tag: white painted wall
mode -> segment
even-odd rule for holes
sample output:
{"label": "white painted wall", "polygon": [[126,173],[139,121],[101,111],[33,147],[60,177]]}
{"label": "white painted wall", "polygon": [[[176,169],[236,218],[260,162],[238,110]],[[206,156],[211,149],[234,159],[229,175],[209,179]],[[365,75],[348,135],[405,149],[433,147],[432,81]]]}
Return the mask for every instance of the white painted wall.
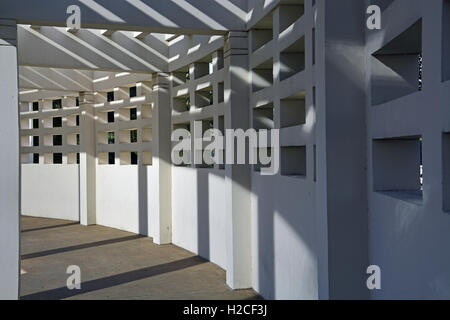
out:
{"label": "white painted wall", "polygon": [[226,263],[225,213],[225,184],[224,171],[209,169],[198,169],[183,167],[172,167],[172,187],[173,233],[172,235],[174,244],[199,255],[207,259],[225,269]]}
{"label": "white painted wall", "polygon": [[315,194],[310,184],[305,179],[276,176],[261,176],[254,172],[252,179],[252,253],[253,288],[266,299],[318,299],[317,260],[315,250],[315,219],[314,200]]}
{"label": "white painted wall", "polygon": [[78,165],[50,165],[24,164],[22,167],[22,183],[21,187],[22,193],[22,197],[21,202],[22,206],[21,215],[59,219],[74,221],[79,221],[79,169]]}
{"label": "white painted wall", "polygon": [[118,229],[134,233],[139,233],[139,199],[138,176],[138,166],[123,166],[117,165],[113,166],[99,165],[96,170],[97,178],[97,224],[104,226]]}

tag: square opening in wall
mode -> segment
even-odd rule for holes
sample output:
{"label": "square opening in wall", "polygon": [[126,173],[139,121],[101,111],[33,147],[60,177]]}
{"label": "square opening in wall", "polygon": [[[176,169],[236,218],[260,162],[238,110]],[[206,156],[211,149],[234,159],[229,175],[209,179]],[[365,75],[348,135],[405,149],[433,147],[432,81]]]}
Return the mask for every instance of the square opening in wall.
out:
{"label": "square opening in wall", "polygon": [[178,112],[176,113],[181,113],[185,112],[190,111],[191,107],[190,98],[189,94],[188,94],[173,98],[173,111]]}
{"label": "square opening in wall", "polygon": [[68,115],[66,119],[66,123],[68,127],[74,127],[79,126],[79,115]]}
{"label": "square opening in wall", "polygon": [[34,147],[38,147],[40,143],[39,140],[39,136],[33,136],[33,145]]}
{"label": "square opening in wall", "polygon": [[62,143],[63,139],[62,135],[54,135],[53,138],[53,146],[62,146]]}
{"label": "square opening in wall", "polygon": [[130,111],[130,121],[137,120],[137,108],[135,107],[133,108],[131,108]]}
{"label": "square opening in wall", "polygon": [[40,157],[39,153],[34,153],[33,156],[33,164],[39,164],[40,162]]}
{"label": "square opening in wall", "polygon": [[67,160],[68,164],[79,164],[79,153],[68,153],[67,156]]}
{"label": "square opening in wall", "polygon": [[[304,15],[304,0],[291,0],[285,5],[281,5],[279,8],[279,16],[280,34],[298,20]],[[280,2],[283,3],[283,1]]]}
{"label": "square opening in wall", "polygon": [[152,119],[152,104],[143,104],[141,108],[142,118],[143,119]]}
{"label": "square opening in wall", "polygon": [[138,130],[135,129],[130,131],[130,143],[137,143],[138,141]]}
{"label": "square opening in wall", "polygon": [[195,102],[195,106],[198,108],[202,108],[208,106],[213,105],[214,101],[213,96],[213,88],[214,87],[210,86],[206,88],[204,88],[195,92],[195,97],[196,101]]}
{"label": "square opening in wall", "polygon": [[291,127],[300,125],[304,125],[306,122],[306,100],[305,102],[306,95],[306,91],[302,91],[287,98],[281,99],[280,104],[280,127],[283,128]]}
{"label": "square opening in wall", "polygon": [[270,130],[275,128],[274,125],[274,108],[273,103],[269,103],[271,104],[264,105],[253,109],[253,128],[258,131],[262,129]]}
{"label": "square opening in wall", "polygon": [[21,136],[20,140],[21,142],[21,146],[23,147],[27,147],[31,146],[32,142],[32,138],[29,136]]}
{"label": "square opening in wall", "polygon": [[422,20],[420,19],[410,27],[372,55],[371,74],[372,100],[373,105],[381,104],[410,94],[422,90],[422,84]]}
{"label": "square opening in wall", "polygon": [[67,137],[67,144],[71,146],[75,146],[78,145],[78,139],[79,135],[75,133],[71,134],[68,134]]}
{"label": "square opening in wall", "polygon": [[307,164],[306,159],[307,161],[306,152],[306,146],[287,146],[285,147],[281,147],[280,160],[281,171],[281,175],[285,176],[302,178],[306,177]]}
{"label": "square opening in wall", "polygon": [[172,73],[172,85],[174,88],[181,85],[188,83],[189,79],[190,79],[189,68],[190,67],[186,67],[177,70]]}
{"label": "square opening in wall", "polygon": [[387,139],[373,140],[373,175],[374,191],[378,192],[411,202],[420,203],[422,200],[422,181],[421,177],[422,165],[422,138],[419,136],[403,137]]}
{"label": "square opening in wall", "polygon": [[255,25],[250,31],[251,35],[251,48],[252,52],[254,52],[262,47],[266,44],[273,40],[273,12],[270,12]]}
{"label": "square opening in wall", "polygon": [[62,117],[54,117],[53,120],[53,128],[61,128],[62,126]]}
{"label": "square opening in wall", "polygon": [[39,111],[39,102],[33,102],[32,105],[32,111],[35,111],[33,112]]}
{"label": "square opening in wall", "polygon": [[152,151],[145,151],[142,153],[143,159],[143,165],[150,166],[152,165]]}
{"label": "square opening in wall", "polygon": [[193,69],[194,77],[195,79],[199,79],[212,73],[213,69],[212,60],[212,55],[210,55],[206,57],[193,64],[194,71]]}
{"label": "square opening in wall", "polygon": [[260,90],[264,89],[273,85],[273,59],[269,59],[256,67],[252,69],[252,80],[253,92],[256,92]]}
{"label": "square opening in wall", "polygon": [[280,53],[280,80],[282,81],[304,70],[305,68],[305,36],[302,37]]}
{"label": "square opening in wall", "polygon": [[113,102],[115,100],[115,96],[114,91],[109,91],[111,92],[107,92],[107,102]]}
{"label": "square opening in wall", "polygon": [[224,97],[225,91],[224,86],[224,82],[220,82],[219,84],[218,82],[218,103],[223,103],[224,101]]}
{"label": "square opening in wall", "polygon": [[135,85],[133,88],[132,86],[129,90],[129,97],[132,98],[137,96],[137,88]]}
{"label": "square opening in wall", "polygon": [[54,153],[53,156],[53,164],[63,164],[63,154],[61,153]]}
{"label": "square opening in wall", "polygon": [[113,111],[111,111],[107,113],[107,123],[114,123],[115,121],[115,112]]}
{"label": "square opening in wall", "polygon": [[120,155],[120,164],[123,165],[137,165],[138,163],[138,156],[137,152],[121,152]]}
{"label": "square opening in wall", "polygon": [[144,127],[142,130],[142,141],[145,142],[152,142],[152,128],[150,127]]}
{"label": "square opening in wall", "polygon": [[52,103],[52,109],[61,109],[62,107],[62,99],[56,99],[58,100],[53,100]]}
{"label": "square opening in wall", "polygon": [[39,129],[39,119],[32,119],[33,125],[33,129]]}

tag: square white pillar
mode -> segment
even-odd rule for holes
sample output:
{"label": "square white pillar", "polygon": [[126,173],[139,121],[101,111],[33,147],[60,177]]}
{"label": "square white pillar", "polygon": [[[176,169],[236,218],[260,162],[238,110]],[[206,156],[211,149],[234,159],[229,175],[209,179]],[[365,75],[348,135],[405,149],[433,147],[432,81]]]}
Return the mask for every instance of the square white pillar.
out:
{"label": "square white pillar", "polygon": [[0,173],[0,300],[8,299],[12,300],[19,298],[20,248],[20,199],[19,128],[18,78],[17,47],[17,30],[15,21],[5,20],[0,20],[0,94],[2,101],[0,123],[0,164],[1,168]]}

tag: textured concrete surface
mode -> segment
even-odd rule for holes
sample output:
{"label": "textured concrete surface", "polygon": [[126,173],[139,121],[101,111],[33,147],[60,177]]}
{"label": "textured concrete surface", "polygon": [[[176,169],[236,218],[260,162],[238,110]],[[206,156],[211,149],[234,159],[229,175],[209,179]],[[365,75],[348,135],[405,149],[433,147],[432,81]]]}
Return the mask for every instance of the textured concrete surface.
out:
{"label": "textured concrete surface", "polygon": [[[21,299],[237,299],[254,299],[259,297],[253,290],[232,291],[225,283],[225,272],[215,265],[173,245],[156,246],[151,239],[113,229],[97,226],[84,227],[69,221],[26,217],[22,217],[21,225],[22,233],[21,242],[23,275],[21,277]],[[81,267],[82,290],[69,291],[66,287],[66,282],[69,275],[65,272],[70,264]]]}

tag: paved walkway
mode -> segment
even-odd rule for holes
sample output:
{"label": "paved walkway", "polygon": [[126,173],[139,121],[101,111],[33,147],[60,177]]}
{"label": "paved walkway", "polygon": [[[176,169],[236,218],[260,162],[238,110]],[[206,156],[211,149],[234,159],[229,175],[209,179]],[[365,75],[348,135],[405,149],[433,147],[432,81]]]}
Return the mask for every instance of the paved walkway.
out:
{"label": "paved walkway", "polygon": [[[109,228],[97,226],[84,227],[72,222],[59,220],[22,217],[22,235],[21,240],[22,256],[21,299],[184,299],[254,299],[259,297],[253,290],[232,291],[225,283],[225,272],[218,267],[178,247],[171,245],[158,246],[152,243],[152,239]],[[66,271],[71,264],[81,267],[82,289],[70,291],[66,286],[68,275]]]}

